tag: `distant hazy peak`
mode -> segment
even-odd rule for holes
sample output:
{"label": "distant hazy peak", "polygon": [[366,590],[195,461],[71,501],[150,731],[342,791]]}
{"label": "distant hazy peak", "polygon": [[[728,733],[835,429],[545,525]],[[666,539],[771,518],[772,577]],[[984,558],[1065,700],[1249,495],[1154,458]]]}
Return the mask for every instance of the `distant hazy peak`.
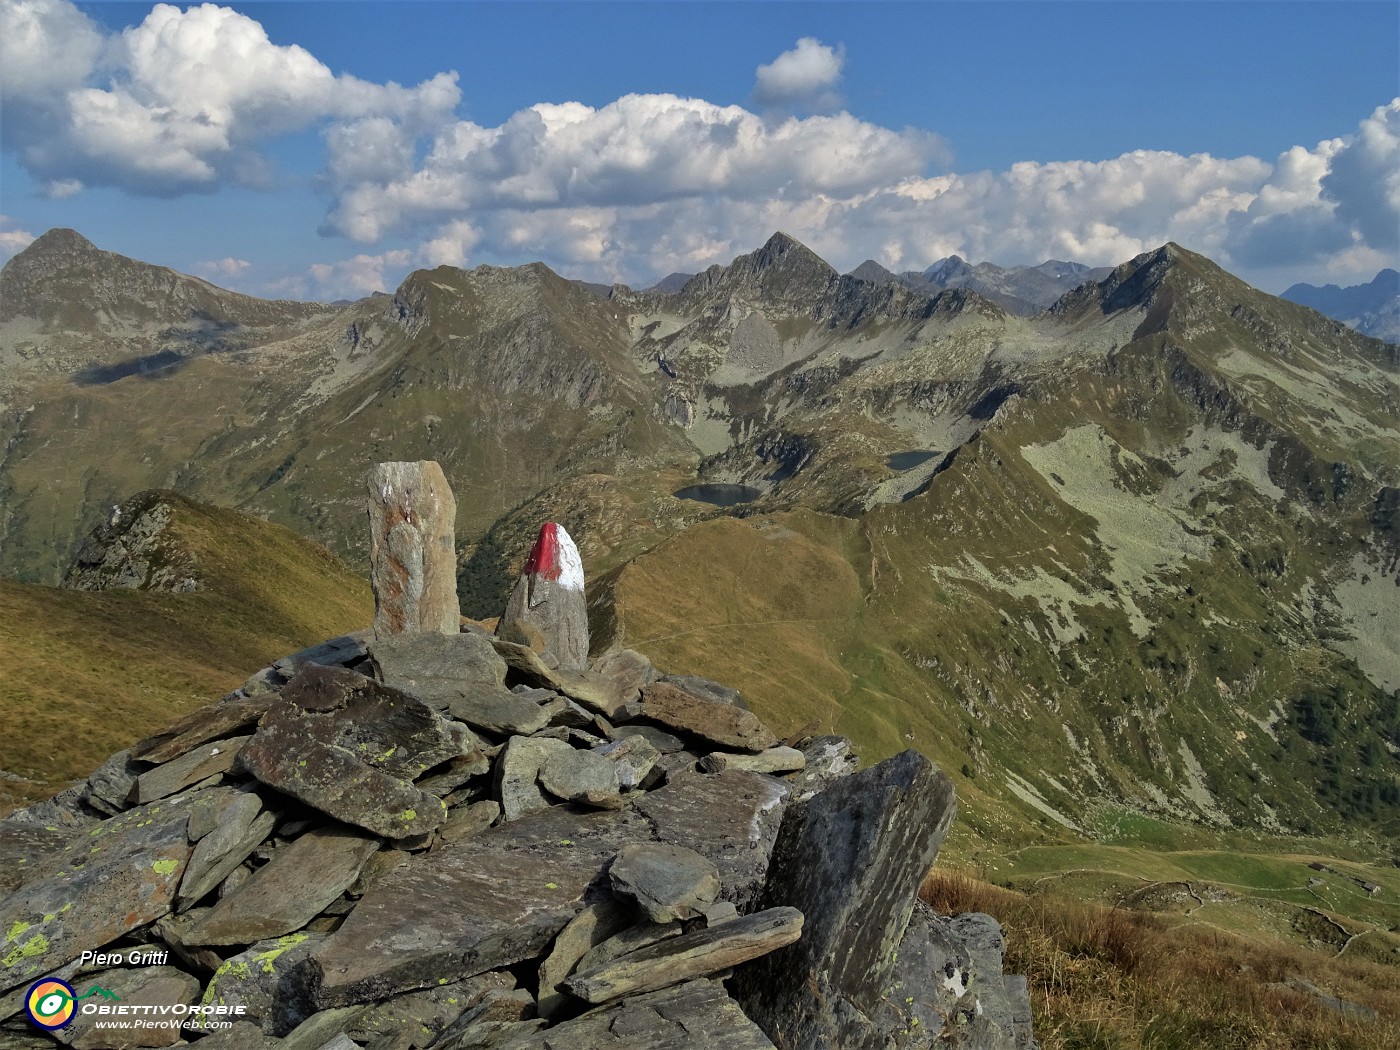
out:
{"label": "distant hazy peak", "polygon": [[897,276],[882,265],[871,259],[868,259],[850,272],[849,276],[877,284],[884,284],[893,282],[898,280]]}

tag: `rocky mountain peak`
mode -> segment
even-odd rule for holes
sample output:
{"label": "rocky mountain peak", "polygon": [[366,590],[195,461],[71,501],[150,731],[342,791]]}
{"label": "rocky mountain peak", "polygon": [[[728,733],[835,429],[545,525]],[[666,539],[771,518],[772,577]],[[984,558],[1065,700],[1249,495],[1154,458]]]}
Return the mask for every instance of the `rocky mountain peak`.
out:
{"label": "rocky mountain peak", "polygon": [[973,267],[958,255],[954,254],[931,265],[922,274],[928,280],[939,285],[947,285],[955,279],[972,275],[974,271]]}
{"label": "rocky mountain peak", "polygon": [[17,260],[24,256],[55,253],[94,252],[98,251],[95,245],[75,230],[68,228],[52,228],[36,239],[14,259]]}
{"label": "rocky mountain peak", "polygon": [[687,294],[707,296],[715,292],[759,300],[788,301],[821,296],[839,277],[836,270],[803,244],[785,233],[777,232],[759,250],[736,257],[728,267],[712,267],[686,286]]}

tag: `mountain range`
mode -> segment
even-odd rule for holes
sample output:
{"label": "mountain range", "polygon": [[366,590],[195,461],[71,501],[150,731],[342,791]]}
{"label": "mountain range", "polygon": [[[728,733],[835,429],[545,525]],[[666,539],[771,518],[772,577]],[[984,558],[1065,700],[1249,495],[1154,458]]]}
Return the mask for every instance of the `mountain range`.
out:
{"label": "mountain range", "polygon": [[1304,283],[1295,284],[1282,293],[1283,298],[1303,304],[1341,321],[1363,333],[1393,343],[1400,343],[1400,272],[1388,268],[1380,271],[1370,283],[1342,288],[1331,284],[1320,287]]}
{"label": "mountain range", "polygon": [[1011,313],[1030,317],[1051,306],[1060,296],[1085,283],[1101,281],[1111,273],[1112,267],[1091,268],[1076,262],[1049,260],[1034,266],[1002,267],[988,261],[971,265],[956,254],[938,261],[921,271],[904,271],[896,275],[873,260],[868,260],[852,271],[852,276],[879,284],[895,282],[929,294],[952,288],[969,289],[995,302]]}
{"label": "mountain range", "polygon": [[660,290],[590,289],[538,265],[416,271],[394,292],[338,307],[261,301],[100,250],[72,231],[50,231],[0,272],[0,575],[56,585],[90,531],[125,497],[152,486],[277,522],[364,566],[363,474],[374,461],[437,459],[457,494],[461,596],[468,616],[494,616],[541,520],[560,521],[580,543],[590,575],[595,639],[635,645],[671,665],[735,684],[779,733],[814,722],[855,739],[868,762],[913,745],[956,772],[971,835],[1091,833],[1106,813],[1125,811],[1268,835],[1340,829],[1393,842],[1400,830],[1400,351],[1300,305],[1255,290],[1199,255],[1170,243],[1100,275],[1049,263],[1036,281],[1072,283],[1047,308],[1023,317],[973,286],[996,275],[951,259],[917,283],[840,274],[794,238],[777,233],[759,249]]}

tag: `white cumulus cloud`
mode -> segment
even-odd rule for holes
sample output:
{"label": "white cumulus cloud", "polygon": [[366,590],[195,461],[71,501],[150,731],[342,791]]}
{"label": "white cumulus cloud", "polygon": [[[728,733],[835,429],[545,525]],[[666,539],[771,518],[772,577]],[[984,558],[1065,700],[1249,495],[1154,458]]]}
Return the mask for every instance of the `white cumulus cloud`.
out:
{"label": "white cumulus cloud", "polygon": [[5,261],[22,251],[35,239],[35,235],[28,231],[15,228],[12,220],[7,215],[0,215],[0,261]]}
{"label": "white cumulus cloud", "polygon": [[197,272],[213,279],[226,279],[239,278],[252,268],[252,262],[231,257],[226,257],[218,260],[202,261],[195,264],[195,268]]}
{"label": "white cumulus cloud", "polygon": [[758,66],[755,73],[754,99],[763,107],[806,107],[819,110],[836,108],[840,101],[836,91],[845,61],[844,48],[833,48],[812,37],[805,37],[798,40],[794,48],[781,54],[770,63]]}
{"label": "white cumulus cloud", "polygon": [[330,120],[386,119],[417,133],[440,124],[460,100],[455,74],[441,74],[413,88],[367,82],[348,75],[336,75],[302,47],[272,44],[260,23],[229,8],[206,4],[185,9],[158,3],[141,23],[118,34],[105,34],[67,0],[5,0],[0,6],[0,68],[3,72],[3,118],[5,142],[53,196],[83,185],[114,185],[136,193],[162,195],[214,189],[226,181],[249,185],[267,185],[269,167],[259,152],[261,141]]}

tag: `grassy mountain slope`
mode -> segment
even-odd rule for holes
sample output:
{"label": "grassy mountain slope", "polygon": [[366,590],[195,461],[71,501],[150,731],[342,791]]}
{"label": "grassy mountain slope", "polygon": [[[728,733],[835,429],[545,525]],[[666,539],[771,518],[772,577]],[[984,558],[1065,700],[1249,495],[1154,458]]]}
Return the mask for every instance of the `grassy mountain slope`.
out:
{"label": "grassy mountain slope", "polygon": [[369,586],[323,549],[277,526],[233,512],[196,504],[169,492],[146,496],[171,506],[173,514],[161,542],[197,574],[201,588],[191,593],[160,593],[138,590],[82,591],[0,581],[0,738],[0,813],[27,799],[41,798],[91,771],[107,755],[238,686],[251,673],[286,654],[332,636],[367,626],[374,612]]}

